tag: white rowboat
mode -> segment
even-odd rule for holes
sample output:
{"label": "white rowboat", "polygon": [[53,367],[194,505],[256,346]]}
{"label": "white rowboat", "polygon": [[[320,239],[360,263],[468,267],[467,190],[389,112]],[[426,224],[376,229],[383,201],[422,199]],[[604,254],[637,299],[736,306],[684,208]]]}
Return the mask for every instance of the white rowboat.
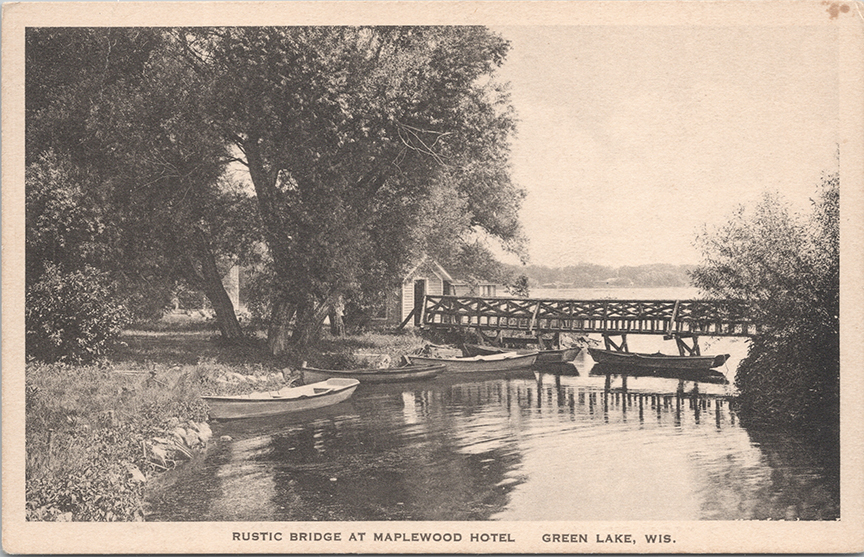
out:
{"label": "white rowboat", "polygon": [[374,369],[340,370],[331,370],[310,368],[306,367],[302,368],[304,381],[322,381],[332,377],[356,379],[362,383],[386,383],[427,379],[434,377],[445,370],[445,366],[440,363],[436,365],[412,365],[392,368]]}
{"label": "white rowboat", "polygon": [[458,358],[437,358],[409,355],[405,357],[413,364],[444,364],[448,372],[461,373],[495,371],[507,371],[529,367],[534,364],[537,358],[537,352],[526,354],[520,354],[515,351],[497,354]]}
{"label": "white rowboat", "polygon": [[359,385],[359,381],[353,379],[333,378],[325,381],[297,387],[286,387],[278,391],[258,392],[235,396],[202,396],[209,407],[209,414],[212,419],[234,419],[277,415],[330,406],[348,399]]}

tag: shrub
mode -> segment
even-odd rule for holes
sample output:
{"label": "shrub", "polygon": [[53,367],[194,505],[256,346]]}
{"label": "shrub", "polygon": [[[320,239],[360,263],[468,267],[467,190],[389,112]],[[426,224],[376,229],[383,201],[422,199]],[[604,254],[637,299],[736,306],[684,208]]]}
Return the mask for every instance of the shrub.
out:
{"label": "shrub", "polygon": [[739,366],[736,377],[742,422],[830,432],[839,428],[839,175],[825,175],[811,215],[794,215],[778,196],[768,194],[752,211],[741,207],[724,226],[699,238],[705,260],[692,274],[695,285],[719,298],[739,299],[747,302],[761,332],[752,339],[748,355]]}
{"label": "shrub", "polygon": [[105,354],[130,320],[125,306],[118,301],[115,287],[108,279],[106,274],[90,267],[65,274],[54,264],[46,264],[45,271],[39,281],[27,287],[25,316],[26,338],[26,351],[28,358],[46,361],[63,361],[82,362],[91,361]]}
{"label": "shrub", "polygon": [[[26,485],[26,515],[28,520],[62,521],[141,521],[144,517],[142,505],[145,484],[134,479],[130,472],[131,465],[143,467],[141,462],[129,462],[129,455],[141,452],[141,441],[143,437],[126,425],[117,427],[96,429],[90,434],[58,435],[58,443],[64,440],[69,448],[75,445],[75,466],[65,463],[56,467],[61,470],[43,470],[46,474],[27,477]],[[59,453],[54,458],[73,455]]]}

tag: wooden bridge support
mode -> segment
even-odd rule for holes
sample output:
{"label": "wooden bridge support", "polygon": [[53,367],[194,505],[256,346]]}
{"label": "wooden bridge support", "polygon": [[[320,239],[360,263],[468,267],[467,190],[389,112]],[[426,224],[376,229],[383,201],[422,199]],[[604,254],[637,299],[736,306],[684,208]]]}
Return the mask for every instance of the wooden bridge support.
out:
{"label": "wooden bridge support", "polygon": [[606,350],[612,350],[620,352],[629,352],[627,341],[627,333],[618,334],[614,334],[614,336],[621,336],[621,341],[617,343],[611,339],[612,334],[603,333],[603,337]]}
{"label": "wooden bridge support", "polygon": [[692,346],[689,346],[686,342],[686,336],[676,335],[672,335],[676,342],[680,356],[699,356],[701,353],[698,341],[698,336],[694,335],[688,338],[692,338]]}

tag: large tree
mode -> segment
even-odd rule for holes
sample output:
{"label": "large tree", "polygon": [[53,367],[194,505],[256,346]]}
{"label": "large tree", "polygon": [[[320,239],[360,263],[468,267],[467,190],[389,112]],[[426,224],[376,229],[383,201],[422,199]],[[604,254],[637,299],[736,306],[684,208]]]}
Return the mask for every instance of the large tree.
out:
{"label": "large tree", "polygon": [[795,215],[778,196],[768,194],[756,207],[739,209],[724,226],[704,233],[699,239],[704,261],[693,273],[694,284],[716,297],[746,300],[761,330],[752,340],[747,357],[740,363],[736,378],[743,420],[836,431],[839,418],[839,175],[824,176],[812,213],[805,217]]}
{"label": "large tree", "polygon": [[293,27],[289,28],[232,28],[179,30],[175,41],[205,86],[197,93],[208,95],[213,125],[241,152],[254,186],[275,275],[274,301],[269,338],[272,352],[283,353],[291,344],[305,346],[315,338],[329,306],[345,294],[361,288],[361,282],[396,277],[413,255],[415,226],[428,199],[436,190],[448,191],[467,217],[466,225],[452,232],[454,242],[464,239],[467,229],[481,229],[516,250],[521,239],[517,213],[523,193],[510,182],[508,168],[509,140],[515,126],[506,92],[491,78],[507,52],[507,42],[482,27]]}
{"label": "large tree", "polygon": [[[259,234],[266,239],[273,296],[270,332],[271,350],[280,354],[291,343],[305,345],[316,336],[328,307],[344,296],[360,296],[388,287],[423,249],[453,259],[477,252],[476,236],[494,238],[513,251],[521,250],[522,236],[516,215],[523,193],[509,181],[509,140],[515,126],[506,92],[492,78],[507,51],[507,43],[486,29],[469,27],[129,29],[44,29],[28,31],[28,157],[31,161],[49,149],[57,150],[88,176],[88,193],[102,210],[115,270],[130,283],[165,285],[180,277],[208,293],[226,337],[240,332],[217,273],[217,262],[238,262]],[[235,157],[247,166],[255,190],[256,216],[249,212],[249,198],[225,193],[220,175]],[[429,214],[447,215],[438,221]]]}
{"label": "large tree", "polygon": [[[233,222],[252,233],[239,236],[250,241],[258,231],[249,218],[248,199],[224,188],[223,169],[231,157],[221,136],[215,134],[198,101],[196,75],[172,50],[171,35],[162,30],[142,28],[102,29],[33,28],[27,31],[27,160],[33,165],[43,153],[54,152],[86,178],[75,212],[91,208],[103,230],[99,261],[89,262],[110,272],[125,285],[129,301],[141,308],[159,308],[178,279],[204,291],[215,310],[223,336],[234,339],[242,336],[234,310],[221,282],[221,269],[238,260],[242,245]],[[28,271],[39,266],[38,261],[47,254],[28,247]]]}

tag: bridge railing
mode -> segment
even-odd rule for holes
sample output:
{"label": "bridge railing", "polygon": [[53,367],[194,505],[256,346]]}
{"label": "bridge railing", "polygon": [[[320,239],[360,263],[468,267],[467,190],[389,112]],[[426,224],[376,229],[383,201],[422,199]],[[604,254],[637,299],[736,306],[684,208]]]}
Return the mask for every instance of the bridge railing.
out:
{"label": "bridge railing", "polygon": [[717,336],[752,336],[756,331],[756,326],[750,319],[746,303],[736,300],[576,300],[437,296],[426,296],[421,323],[428,328],[471,328],[535,332],[620,333],[665,334],[697,334]]}

